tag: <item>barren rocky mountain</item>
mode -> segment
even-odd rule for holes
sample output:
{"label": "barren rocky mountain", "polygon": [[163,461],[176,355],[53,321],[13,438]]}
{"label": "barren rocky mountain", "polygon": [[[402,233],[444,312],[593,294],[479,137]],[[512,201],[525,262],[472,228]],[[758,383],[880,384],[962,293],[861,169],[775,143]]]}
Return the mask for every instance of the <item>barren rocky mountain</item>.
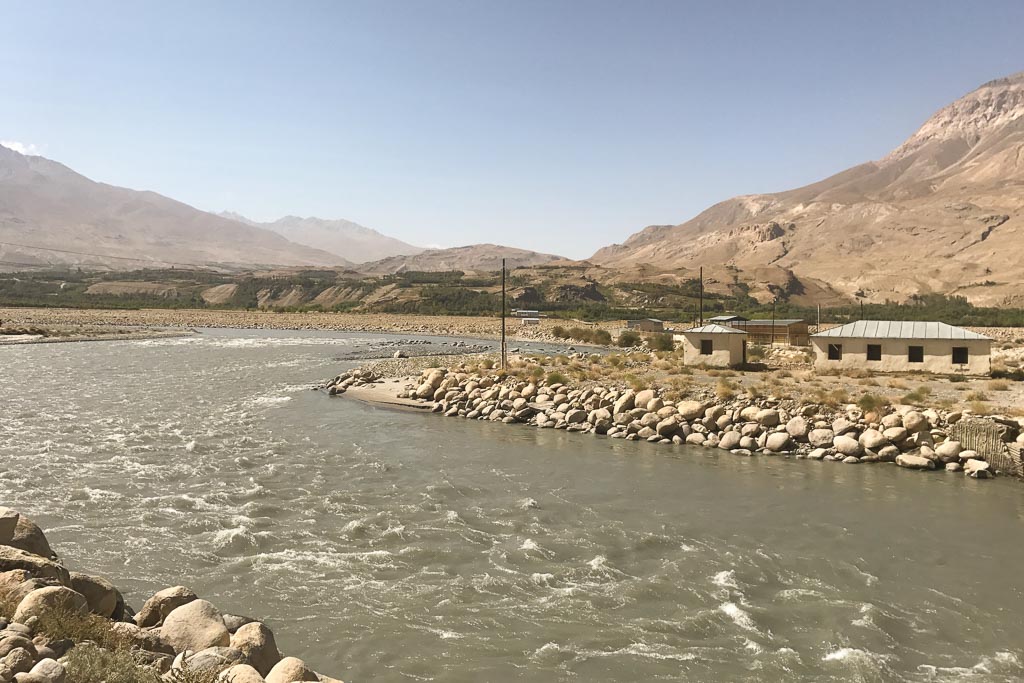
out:
{"label": "barren rocky mountain", "polygon": [[862,297],[869,301],[902,300],[916,293],[960,294],[979,304],[1024,306],[1024,93],[1024,72],[985,84],[934,114],[914,135],[885,158],[856,166],[812,185],[781,193],[741,196],[719,203],[682,225],[648,227],[621,244],[603,248],[591,258],[596,263],[654,276],[659,272],[691,276],[700,266],[719,284],[737,281],[749,283],[752,294],[764,301],[779,293],[809,303]]}
{"label": "barren rocky mountain", "polygon": [[275,232],[204,212],[153,192],[137,191],[92,181],[61,164],[42,157],[26,156],[0,145],[0,262],[0,269],[11,270],[29,265],[63,264],[124,269],[175,264],[268,265],[345,265],[342,259],[330,253],[291,242]]}
{"label": "barren rocky mountain", "polygon": [[270,223],[258,223],[236,213],[222,212],[221,216],[274,231],[294,242],[326,251],[336,255],[351,263],[362,263],[394,256],[419,254],[425,250],[348,220],[340,219],[331,220],[312,217],[286,216]]}
{"label": "barren rocky mountain", "polygon": [[526,267],[540,265],[562,260],[559,256],[492,244],[478,244],[468,246],[445,249],[431,249],[412,256],[396,256],[361,265],[358,270],[365,274],[389,274],[410,271],[442,271],[457,270],[466,272],[483,271],[491,272],[500,270],[502,258],[506,259],[507,268]]}

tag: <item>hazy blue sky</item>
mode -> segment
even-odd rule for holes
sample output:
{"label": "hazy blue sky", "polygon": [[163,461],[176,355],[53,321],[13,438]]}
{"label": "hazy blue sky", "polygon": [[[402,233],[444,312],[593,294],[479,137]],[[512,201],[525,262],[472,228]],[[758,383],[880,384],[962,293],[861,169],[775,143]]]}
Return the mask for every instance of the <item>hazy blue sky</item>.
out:
{"label": "hazy blue sky", "polygon": [[1024,1],[749,2],[374,1],[358,2],[61,2],[0,0],[0,140],[18,141],[97,180],[162,193],[208,210],[232,209],[262,220],[290,214],[348,218],[411,242],[448,246],[489,241],[582,257],[649,224],[682,222],[713,203],[733,195],[789,189],[888,153],[938,108],[986,81],[1024,69]]}

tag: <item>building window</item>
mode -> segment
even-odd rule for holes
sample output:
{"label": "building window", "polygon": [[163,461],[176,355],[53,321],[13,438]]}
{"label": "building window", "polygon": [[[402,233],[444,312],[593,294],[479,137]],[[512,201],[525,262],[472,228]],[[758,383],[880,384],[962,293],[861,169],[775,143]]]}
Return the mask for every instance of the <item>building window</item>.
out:
{"label": "building window", "polygon": [[967,347],[952,347],[952,363],[955,365],[965,365],[969,363],[969,355]]}
{"label": "building window", "polygon": [[879,344],[867,344],[867,361],[881,361],[882,357],[882,346]]}
{"label": "building window", "polygon": [[908,362],[913,363],[924,363],[924,346],[908,346]]}
{"label": "building window", "polygon": [[842,344],[829,344],[827,354],[828,352],[828,360],[838,361],[842,359]]}
{"label": "building window", "polygon": [[713,355],[713,340],[709,339],[700,340],[700,355]]}

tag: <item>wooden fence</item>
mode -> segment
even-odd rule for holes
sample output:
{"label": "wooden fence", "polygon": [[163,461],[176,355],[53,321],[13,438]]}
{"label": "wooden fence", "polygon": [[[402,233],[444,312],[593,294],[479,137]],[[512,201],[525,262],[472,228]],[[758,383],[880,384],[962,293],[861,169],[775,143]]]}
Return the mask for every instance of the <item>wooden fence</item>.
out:
{"label": "wooden fence", "polygon": [[1020,477],[1024,476],[1021,447],[1016,444],[1008,443],[1009,428],[989,420],[977,418],[964,418],[951,427],[950,436],[961,443],[965,449],[975,451],[998,472]]}

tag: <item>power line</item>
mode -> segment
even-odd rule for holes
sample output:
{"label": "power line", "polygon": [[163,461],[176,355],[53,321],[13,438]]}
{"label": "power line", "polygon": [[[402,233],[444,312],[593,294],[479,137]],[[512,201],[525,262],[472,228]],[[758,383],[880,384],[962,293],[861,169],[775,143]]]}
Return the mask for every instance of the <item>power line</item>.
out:
{"label": "power line", "polygon": [[[168,261],[154,261],[151,259],[145,259],[92,253],[22,244],[0,241],[0,245],[60,253],[94,257],[95,258],[111,259],[145,263],[152,265],[167,265],[178,266],[202,269],[209,269],[211,266],[187,263],[179,263]],[[12,264],[15,265],[32,265],[36,266],[53,265],[51,264]]]}

